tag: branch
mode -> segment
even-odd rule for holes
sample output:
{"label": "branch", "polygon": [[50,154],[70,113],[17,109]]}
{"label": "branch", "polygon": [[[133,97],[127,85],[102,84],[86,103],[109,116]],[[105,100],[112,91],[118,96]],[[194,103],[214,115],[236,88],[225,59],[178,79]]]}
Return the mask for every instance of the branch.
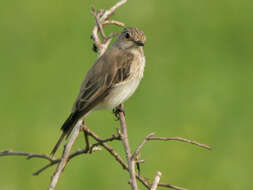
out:
{"label": "branch", "polygon": [[204,144],[198,143],[200,142],[190,140],[180,137],[159,137],[151,136],[146,139],[148,140],[152,140],[167,141],[172,140],[185,142],[188,143],[199,146],[200,147],[210,150],[213,149],[209,146]]}
{"label": "branch", "polygon": [[104,147],[116,160],[116,161],[120,163],[120,165],[124,168],[122,169],[127,169],[128,171],[128,168],[127,163],[126,165],[124,161],[121,157],[113,148],[106,143],[105,142],[106,140],[101,139],[97,134],[92,131],[85,125],[83,125],[82,128],[82,130],[88,133],[89,135],[90,136],[98,142],[102,143],[100,145]]}
{"label": "branch", "polygon": [[161,183],[158,184],[159,187],[163,187],[170,188],[176,190],[188,190],[188,189],[181,187],[169,184]]}
{"label": "branch", "polygon": [[[60,162],[61,160],[61,158],[52,158],[48,155],[44,154],[32,153],[24,152],[20,152],[9,150],[3,150],[5,151],[0,151],[0,156],[24,156],[28,158],[26,159],[37,158],[41,158],[49,161],[51,163],[49,163],[42,168],[37,171],[32,174],[34,175],[38,175],[45,170],[50,167]],[[88,145],[88,146],[83,149],[79,149],[73,153],[69,155],[68,161],[77,156],[88,153],[92,153],[98,150],[102,150],[97,147],[101,145],[103,146],[105,142],[110,142],[114,140],[120,140],[120,137],[115,135],[112,135],[112,137],[106,139],[102,139],[98,137],[95,133],[91,131],[85,126],[86,130],[85,131],[85,132],[89,131],[90,132],[86,134],[92,136],[93,138],[96,137],[96,139],[94,140],[98,141],[90,146],[89,146],[87,142],[86,140],[86,146]],[[83,128],[84,126],[82,126],[82,130]],[[112,149],[114,148],[110,148],[108,149]],[[116,155],[115,153],[114,157]],[[106,143],[105,146],[107,145]]]}
{"label": "branch", "polygon": [[154,135],[154,133],[150,133],[150,134],[146,136],[142,142],[138,145],[135,151],[132,156],[132,159],[136,160],[139,153],[141,149],[148,140],[149,138],[150,137]]}
{"label": "branch", "polygon": [[[106,36],[103,29],[103,26],[111,24],[123,27],[125,24],[119,21],[113,20],[108,20],[112,15],[115,11],[115,10],[127,2],[127,0],[121,0],[118,2],[108,10],[101,10],[101,9],[97,11],[94,6],[93,8],[92,6],[92,10],[91,12],[95,18],[95,26],[93,27],[92,34],[91,36],[94,42],[93,43],[93,50],[98,53],[98,57],[99,57],[105,52],[109,45],[111,41],[117,34],[115,33],[109,34],[111,35]],[[99,37],[99,33],[101,34],[102,40]]]}
{"label": "branch", "polygon": [[[122,167],[125,171],[129,172],[129,168],[128,166],[121,157],[111,146],[104,142],[106,140],[102,140],[97,134],[90,130],[87,126],[83,126],[83,128],[82,129],[90,135],[88,136],[90,136],[98,142],[101,142],[101,146],[103,146],[115,159]],[[147,178],[143,177],[139,175],[136,175],[136,178],[148,189],[150,189],[152,185],[152,184],[147,181]],[[170,184],[160,183],[159,182],[158,186],[165,187],[177,190],[187,190],[187,189],[173,185]]]}
{"label": "branch", "polygon": [[125,24],[119,21],[113,20],[108,20],[104,22],[103,25],[103,26],[113,24],[111,25],[121,26],[119,27],[124,27]]}
{"label": "branch", "polygon": [[62,155],[61,160],[51,180],[51,182],[48,190],[54,190],[57,183],[61,174],[67,163],[69,158],[70,152],[74,143],[80,132],[81,127],[82,125],[82,121],[80,120],[76,125],[74,128],[71,136],[70,139],[65,147]]}
{"label": "branch", "polygon": [[[104,142],[106,140],[103,140],[96,134],[92,131],[86,126],[83,126],[83,130],[87,132],[92,138],[99,142],[101,142],[101,146],[103,146],[115,159],[122,167],[125,171],[129,172],[129,170],[128,166],[121,157],[111,146]],[[136,175],[136,178],[148,189],[150,189],[152,184],[151,184],[146,180],[148,179],[139,175]],[[177,190],[188,190],[174,185],[166,184],[160,184],[157,186],[165,187]]]}
{"label": "branch", "polygon": [[[124,112],[121,111],[119,112],[120,120],[122,135],[122,141],[124,146],[125,154],[126,152],[126,157],[128,161],[129,172],[130,176],[130,183],[132,187],[132,190],[138,190],[136,178],[135,167],[135,160],[133,159],[132,158],[130,147],[129,143],[128,138],[127,128],[125,119]],[[120,108],[120,110],[123,110],[123,106],[121,103]]]}
{"label": "branch", "polygon": [[144,139],[137,147],[135,151],[132,156],[133,157],[131,158],[136,160],[139,153],[142,147],[149,141],[155,140],[166,141],[172,140],[185,142],[188,143],[193,144],[206,149],[211,150],[211,147],[207,145],[199,143],[200,142],[190,140],[180,137],[156,137],[155,138],[154,133],[151,133],[147,135]]}
{"label": "branch", "polygon": [[102,145],[107,142],[110,142],[116,140],[121,140],[121,136],[115,136],[113,133],[112,137],[108,138],[104,140],[100,140],[96,143],[94,144],[90,147],[90,151],[93,151],[94,148],[100,145]]}
{"label": "branch", "polygon": [[156,176],[155,177],[153,184],[150,190],[156,190],[158,186],[161,176],[162,175],[161,172],[158,171]]}
{"label": "branch", "polygon": [[[112,137],[105,139],[100,138],[97,134],[92,131],[85,125],[82,125],[82,130],[86,132],[86,134],[93,138],[96,142],[96,143],[90,146],[90,149],[84,148],[85,149],[80,149],[73,153],[69,155],[68,161],[77,156],[88,153],[92,150],[90,150],[92,147],[93,153],[96,149],[94,148],[98,146],[103,146],[107,152],[109,152],[122,167],[124,170],[128,172],[128,166],[117,152],[109,145],[105,142],[109,142],[114,141],[111,139],[118,140],[119,136],[112,135]],[[60,157],[59,159],[52,158],[51,159],[49,155],[20,152],[13,151],[9,150],[4,151],[0,152],[0,156],[7,156],[11,155],[24,156],[28,156],[30,155],[35,158],[40,158],[45,159],[50,161],[51,162],[33,174],[34,175],[38,175],[43,171],[48,168],[60,162],[61,161]],[[139,175],[136,175],[136,178],[148,189],[152,188],[150,187],[153,185],[146,180],[148,179]],[[177,190],[186,190],[184,188],[169,184],[161,183],[159,183],[158,186],[165,187]],[[117,132],[121,134],[119,135],[122,135],[120,131]],[[35,155],[37,156],[32,156]]]}
{"label": "branch", "polygon": [[37,158],[42,158],[47,160],[51,162],[54,162],[55,160],[55,158],[51,158],[50,156],[43,154],[34,153],[20,152],[9,150],[3,150],[5,151],[0,151],[0,156],[12,156],[10,155],[19,156],[25,156],[28,158],[26,159]]}
{"label": "branch", "polygon": [[[110,142],[114,140],[118,140],[118,137],[114,135],[112,135],[114,136],[107,139],[103,139],[105,140],[99,139],[96,144],[95,142],[93,145],[89,146],[89,143],[87,143],[88,135],[92,135],[96,134],[94,133],[89,130],[90,132],[89,134],[86,130],[84,131],[87,135],[85,139],[86,141],[86,147],[83,149],[79,149],[75,152],[69,155],[68,161],[69,161],[73,158],[80,155],[88,153],[92,153],[96,151],[101,150],[98,146],[99,146],[106,142]],[[54,159],[56,160],[52,160],[52,162],[48,164],[39,170],[33,173],[33,175],[38,175],[46,169],[60,162],[62,160],[60,159]],[[85,125],[83,126],[82,127],[82,131],[85,128],[89,129]],[[45,155],[45,156],[50,158],[49,156]]]}

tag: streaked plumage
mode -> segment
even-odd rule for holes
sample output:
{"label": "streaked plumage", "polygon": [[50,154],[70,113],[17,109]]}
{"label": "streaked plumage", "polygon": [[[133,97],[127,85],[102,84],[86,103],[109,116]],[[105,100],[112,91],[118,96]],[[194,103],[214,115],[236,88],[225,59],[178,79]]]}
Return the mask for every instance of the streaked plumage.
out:
{"label": "streaked plumage", "polygon": [[91,111],[101,109],[112,109],[124,102],[134,93],[139,84],[144,72],[145,60],[143,48],[146,38],[143,32],[136,28],[132,28],[125,28],[113,44],[111,48],[109,49],[96,61],[88,72],[83,82],[78,96],[74,104],[70,115],[61,128],[63,131],[62,135],[52,151],[51,156],[55,153],[57,149],[64,137],[69,135],[76,123]]}

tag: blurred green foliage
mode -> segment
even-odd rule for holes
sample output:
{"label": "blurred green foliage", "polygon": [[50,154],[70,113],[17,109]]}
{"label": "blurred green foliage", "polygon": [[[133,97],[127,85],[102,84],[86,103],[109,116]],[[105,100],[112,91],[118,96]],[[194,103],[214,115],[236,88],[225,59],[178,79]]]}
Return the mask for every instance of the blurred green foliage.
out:
{"label": "blurred green foliage", "polygon": [[[141,170],[145,176],[153,177],[158,169],[163,173],[162,181],[196,190],[212,190],[216,189],[243,190],[253,189],[252,177],[253,165],[252,133],[253,61],[253,24],[252,1],[246,0],[200,0],[192,1],[170,0],[136,1],[130,0],[118,10],[113,17],[131,26],[137,26],[145,31],[147,38],[145,53],[147,61],[145,76],[137,92],[126,104],[127,120],[132,148],[136,146],[149,132],[156,132],[156,136],[181,136],[211,145],[213,150],[207,151],[195,146],[178,142],[161,143],[157,142],[147,144],[142,151],[142,158],[146,160]],[[1,120],[0,135],[0,150],[11,149],[30,152],[49,153],[60,134],[59,128],[70,111],[84,75],[96,59],[96,54],[91,51],[92,43],[90,35],[94,20],[90,13],[90,5],[102,8],[108,8],[117,1],[79,0],[75,1],[25,0],[2,0],[0,8],[0,116]],[[127,183],[128,175],[104,150],[93,154],[76,158],[66,168],[57,187],[62,190],[73,189],[130,189]],[[44,165],[46,161],[35,159],[28,161],[20,157],[0,157],[0,190],[27,190],[47,188],[53,168],[46,171],[36,178],[30,174]],[[114,133],[117,125],[110,111],[93,112],[88,118],[88,126],[105,138]],[[81,136],[75,145],[75,149],[85,145]],[[118,27],[108,27],[105,32],[120,31]],[[120,143],[112,143],[116,148],[122,152]]]}

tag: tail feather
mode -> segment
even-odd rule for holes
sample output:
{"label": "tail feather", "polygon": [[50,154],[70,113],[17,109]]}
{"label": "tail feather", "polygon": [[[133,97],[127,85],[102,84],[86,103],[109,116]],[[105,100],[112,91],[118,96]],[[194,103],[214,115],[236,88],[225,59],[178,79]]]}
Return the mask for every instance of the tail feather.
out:
{"label": "tail feather", "polygon": [[68,137],[78,120],[78,118],[74,115],[77,115],[72,113],[64,123],[61,128],[62,132],[62,134],[54,147],[51,153],[50,154],[51,157],[53,157],[56,152],[57,151],[65,136],[66,136],[66,138]]}
{"label": "tail feather", "polygon": [[63,132],[56,144],[50,154],[51,157],[53,157],[57,150],[58,150],[59,146],[63,140],[66,134],[64,131]]}

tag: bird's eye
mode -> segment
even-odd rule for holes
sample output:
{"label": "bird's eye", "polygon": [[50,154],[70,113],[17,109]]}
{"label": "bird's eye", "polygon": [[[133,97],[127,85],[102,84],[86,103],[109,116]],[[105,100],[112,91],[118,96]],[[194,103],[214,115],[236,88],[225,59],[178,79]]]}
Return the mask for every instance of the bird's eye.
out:
{"label": "bird's eye", "polygon": [[130,34],[128,33],[126,33],[125,36],[128,40],[130,38]]}

